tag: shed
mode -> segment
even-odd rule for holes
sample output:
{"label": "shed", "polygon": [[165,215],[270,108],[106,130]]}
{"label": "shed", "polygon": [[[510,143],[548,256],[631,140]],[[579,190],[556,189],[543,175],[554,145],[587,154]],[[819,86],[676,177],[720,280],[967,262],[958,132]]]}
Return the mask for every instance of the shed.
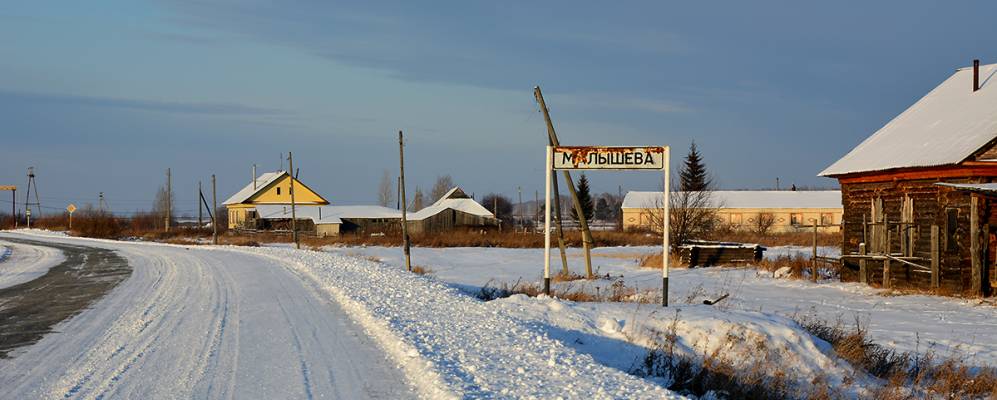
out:
{"label": "shed", "polygon": [[445,232],[461,229],[485,229],[498,227],[500,222],[492,213],[465,193],[458,187],[454,187],[433,204],[407,216],[409,232],[413,234]]}
{"label": "shed", "polygon": [[905,286],[987,296],[993,284],[997,225],[997,195],[991,183],[997,181],[997,81],[990,80],[997,72],[997,64],[982,65],[975,61],[973,67],[957,69],[951,76],[820,174],[838,180],[841,187],[843,210],[843,279],[888,287]]}

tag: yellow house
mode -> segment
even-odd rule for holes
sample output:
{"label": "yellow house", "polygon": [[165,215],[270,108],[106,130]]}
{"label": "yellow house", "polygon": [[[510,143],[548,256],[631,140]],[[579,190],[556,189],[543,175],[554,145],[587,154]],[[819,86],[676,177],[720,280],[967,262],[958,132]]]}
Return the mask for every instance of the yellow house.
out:
{"label": "yellow house", "polygon": [[[815,221],[819,222],[821,232],[839,232],[843,210],[840,190],[804,191],[778,191],[744,190],[742,191],[712,191],[711,202],[716,211],[719,222],[736,230],[751,231],[759,231],[763,226],[767,232],[779,233],[811,230]],[[652,220],[660,221],[662,198],[662,192],[634,192],[627,192],[622,205],[624,230],[653,230]]]}
{"label": "yellow house", "polygon": [[228,229],[255,229],[255,226],[249,226],[258,219],[257,205],[291,205],[290,185],[293,179],[295,191],[295,204],[305,206],[329,205],[328,201],[296,179],[292,178],[286,171],[277,171],[263,174],[224,202],[228,212]]}

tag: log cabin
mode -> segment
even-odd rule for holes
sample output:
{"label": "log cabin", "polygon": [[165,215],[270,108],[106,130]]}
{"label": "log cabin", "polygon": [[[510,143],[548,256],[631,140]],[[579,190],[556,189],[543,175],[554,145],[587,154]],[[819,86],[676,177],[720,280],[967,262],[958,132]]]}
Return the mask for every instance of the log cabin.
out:
{"label": "log cabin", "polygon": [[997,249],[997,150],[997,80],[991,80],[997,72],[997,64],[981,65],[977,59],[971,67],[957,69],[951,76],[818,175],[838,179],[843,209],[842,226],[842,281],[856,281],[886,288],[903,287],[974,296],[989,296],[994,283]]}

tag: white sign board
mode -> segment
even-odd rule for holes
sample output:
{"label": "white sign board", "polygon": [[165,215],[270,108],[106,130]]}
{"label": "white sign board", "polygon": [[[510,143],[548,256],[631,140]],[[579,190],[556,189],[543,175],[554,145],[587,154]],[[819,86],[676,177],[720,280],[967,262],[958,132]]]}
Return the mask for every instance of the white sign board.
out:
{"label": "white sign board", "polygon": [[553,148],[553,169],[558,170],[575,170],[596,169],[619,170],[665,170],[665,147],[657,146],[636,147],[620,146],[559,146]]}

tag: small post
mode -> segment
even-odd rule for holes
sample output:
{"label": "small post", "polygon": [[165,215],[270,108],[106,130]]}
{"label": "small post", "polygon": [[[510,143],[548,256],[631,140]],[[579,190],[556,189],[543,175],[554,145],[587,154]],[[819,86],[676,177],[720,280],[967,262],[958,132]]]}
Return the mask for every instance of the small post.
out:
{"label": "small post", "polygon": [[403,244],[403,250],[405,261],[406,270],[411,272],[412,270],[410,255],[410,243],[407,230],[407,199],[405,194],[404,175],[404,144],[402,131],[398,131],[400,163],[399,190],[400,196],[399,200],[401,211],[401,224]]}
{"label": "small post", "polygon": [[[202,212],[203,208],[200,200],[198,203],[198,230],[203,229],[203,214]],[[198,183],[199,200],[203,199],[203,193],[201,180]]]}
{"label": "small post", "polygon": [[[888,258],[883,260],[883,287],[887,289],[892,288],[891,275],[890,267],[891,262]],[[888,255],[890,254],[890,249],[892,232],[886,227],[885,231],[886,233],[886,244],[885,248],[884,253]],[[885,219],[884,222],[885,225]]]}
{"label": "small post", "polygon": [[665,146],[663,156],[664,176],[663,199],[662,232],[663,240],[662,291],[662,303],[663,307],[668,307],[668,287],[670,240],[670,174],[670,146]]}
{"label": "small post", "polygon": [[210,210],[212,216],[213,234],[213,238],[212,240],[214,245],[218,245],[218,228],[217,207],[216,184],[216,179],[214,173],[212,176],[212,198],[213,196],[212,210]]}
{"label": "small post", "polygon": [[168,168],[166,173],[167,177],[166,199],[167,199],[166,209],[165,224],[165,232],[169,233],[172,213],[172,201],[171,174],[171,170],[172,169]]}
{"label": "small post", "polygon": [[31,210],[28,206],[28,208],[26,208],[26,217],[27,229],[31,229],[31,224],[30,226],[31,218]]}
{"label": "small post", "polygon": [[940,250],[939,229],[939,225],[932,225],[930,234],[931,240],[931,288],[940,288]]}
{"label": "small post", "polygon": [[[292,236],[296,249],[300,249],[300,244],[296,227],[295,195],[294,184],[294,176],[289,173],[289,190],[291,198],[291,209],[292,215],[291,222]],[[290,151],[288,157],[290,171],[294,171],[293,162],[293,156]]]}
{"label": "small post", "polygon": [[[859,258],[859,279],[860,283],[866,284],[868,283],[868,279],[867,260],[864,258]],[[867,254],[866,243],[859,243],[859,255],[865,256]]]}
{"label": "small post", "polygon": [[550,296],[550,247],[551,237],[550,233],[551,211],[551,195],[552,173],[552,147],[547,145],[545,160],[545,198],[544,237],[545,246],[544,251],[544,294]]}
{"label": "small post", "polygon": [[813,239],[812,270],[812,276],[811,280],[816,283],[818,280],[818,247],[817,245],[819,221],[819,216],[814,219],[813,234]]}
{"label": "small post", "polygon": [[981,253],[981,249],[979,211],[979,197],[973,193],[971,198],[970,215],[970,224],[969,229],[971,248],[970,247],[971,257],[971,281],[970,290],[972,294],[978,296],[983,295],[983,263]]}

